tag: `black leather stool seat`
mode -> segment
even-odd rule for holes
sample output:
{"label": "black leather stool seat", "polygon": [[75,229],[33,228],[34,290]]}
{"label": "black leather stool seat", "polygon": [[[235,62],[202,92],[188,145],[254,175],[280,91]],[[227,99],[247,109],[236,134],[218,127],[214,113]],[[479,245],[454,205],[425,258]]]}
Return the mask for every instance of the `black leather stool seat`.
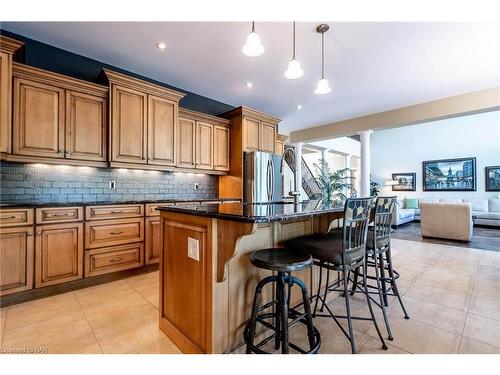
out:
{"label": "black leather stool seat", "polygon": [[[334,229],[324,235],[313,235],[301,237],[287,241],[285,245],[289,249],[297,251],[308,252],[315,259],[334,264],[335,266],[339,266],[343,264],[342,254],[343,238],[343,233],[342,229]],[[354,253],[346,254],[348,263],[350,263],[352,258],[358,258],[364,254]]]}
{"label": "black leather stool seat", "polygon": [[250,260],[253,265],[260,268],[281,272],[288,272],[297,271],[309,268],[313,265],[313,258],[306,252],[288,251],[282,248],[270,248],[257,251],[252,254]]}

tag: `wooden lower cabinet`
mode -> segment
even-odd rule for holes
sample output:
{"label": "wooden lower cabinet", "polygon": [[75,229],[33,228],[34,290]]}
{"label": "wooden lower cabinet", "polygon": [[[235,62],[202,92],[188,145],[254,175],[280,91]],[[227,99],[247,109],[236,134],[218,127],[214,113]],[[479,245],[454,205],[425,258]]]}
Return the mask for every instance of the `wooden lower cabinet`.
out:
{"label": "wooden lower cabinet", "polygon": [[35,257],[35,288],[62,283],[83,278],[83,223],[72,223],[70,224],[59,224],[36,226]]}
{"label": "wooden lower cabinet", "polygon": [[158,263],[159,261],[160,252],[162,248],[161,235],[161,230],[160,219],[157,215],[156,217],[147,217],[145,223],[146,228],[145,239],[145,264],[151,264]]}
{"label": "wooden lower cabinet", "polygon": [[88,250],[85,251],[85,277],[90,277],[113,272],[139,267],[144,264],[144,247],[143,243],[135,243],[131,244],[111,247]]}
{"label": "wooden lower cabinet", "polygon": [[0,296],[6,295],[32,289],[33,287],[33,265],[34,253],[33,226],[25,226],[27,227],[7,228],[0,229]]}

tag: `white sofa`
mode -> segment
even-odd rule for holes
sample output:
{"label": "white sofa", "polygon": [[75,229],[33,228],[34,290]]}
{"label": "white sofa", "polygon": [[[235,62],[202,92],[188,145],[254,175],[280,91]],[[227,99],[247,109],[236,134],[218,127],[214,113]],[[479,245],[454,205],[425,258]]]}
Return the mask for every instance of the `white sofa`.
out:
{"label": "white sofa", "polygon": [[421,215],[421,228],[422,236],[427,237],[432,237],[443,238],[462,241],[470,241],[472,237],[473,229],[472,211],[470,202],[459,202],[455,203],[420,203]]}
{"label": "white sofa", "polygon": [[404,208],[404,199],[398,199],[393,217],[392,225],[397,226],[416,220],[420,220],[421,209],[420,208],[420,203],[470,203],[472,215],[473,223],[477,225],[482,225],[500,227],[500,199],[474,199],[466,198],[462,199],[458,198],[421,198],[419,201],[419,209]]}

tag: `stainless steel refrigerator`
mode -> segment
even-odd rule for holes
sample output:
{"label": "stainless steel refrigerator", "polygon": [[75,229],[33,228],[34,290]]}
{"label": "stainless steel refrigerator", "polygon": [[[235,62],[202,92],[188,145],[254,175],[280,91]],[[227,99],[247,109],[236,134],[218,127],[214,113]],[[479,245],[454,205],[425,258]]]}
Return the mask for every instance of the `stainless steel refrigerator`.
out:
{"label": "stainless steel refrigerator", "polygon": [[280,170],[281,166],[281,157],[273,153],[258,151],[246,152],[244,155],[244,194],[243,199],[244,203],[259,203],[278,202],[282,200],[282,179]]}

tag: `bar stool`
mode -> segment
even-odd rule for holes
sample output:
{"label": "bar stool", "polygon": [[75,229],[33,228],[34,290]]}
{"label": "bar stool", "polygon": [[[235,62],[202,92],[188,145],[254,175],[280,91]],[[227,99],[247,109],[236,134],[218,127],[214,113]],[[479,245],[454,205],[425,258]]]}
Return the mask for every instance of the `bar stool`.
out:
{"label": "bar stool", "polygon": [[[250,259],[252,264],[257,267],[277,272],[277,274],[266,277],[256,285],[251,318],[245,327],[243,335],[247,348],[245,352],[263,354],[270,353],[260,349],[274,338],[275,342],[275,350],[281,349],[281,353],[288,354],[290,348],[304,354],[313,354],[318,352],[321,343],[320,334],[313,324],[308,292],[307,288],[303,281],[296,277],[291,275],[291,272],[302,270],[312,267],[313,259],[309,254],[298,252],[289,252],[281,248],[271,248],[257,251],[252,254]],[[309,350],[304,350],[297,345],[289,341],[288,329],[300,323],[305,324],[307,329]],[[270,283],[275,283],[276,299],[261,306],[259,305],[263,287]],[[290,309],[290,296],[291,288],[295,285],[301,288],[302,296],[302,303]],[[254,344],[256,334],[257,322],[275,333]],[[274,307],[274,311],[266,313],[261,313],[261,311]],[[304,306],[304,314],[297,310],[299,306]],[[270,324],[269,319],[273,320]]]}
{"label": "bar stool", "polygon": [[[374,225],[369,227],[367,239],[367,268],[374,269],[375,276],[367,275],[367,279],[376,281],[376,285],[368,285],[369,288],[377,290],[369,294],[378,294],[379,301],[372,300],[375,304],[381,308],[387,331],[389,340],[393,340],[390,324],[387,315],[386,308],[388,305],[388,296],[396,296],[403,311],[405,319],[410,319],[408,315],[401,298],[396,281],[400,275],[393,269],[391,251],[391,230],[392,214],[396,201],[396,196],[392,197],[378,197],[375,206],[375,214]],[[353,284],[351,296],[358,285],[359,270],[354,272]],[[388,289],[386,283],[391,284]],[[390,274],[386,277],[386,271]]]}
{"label": "bar stool", "polygon": [[[374,315],[369,294],[366,274],[366,249],[367,235],[371,209],[372,198],[352,198],[345,201],[343,225],[341,230],[337,229],[331,231],[325,235],[316,235],[303,237],[287,241],[286,248],[292,250],[310,253],[314,259],[314,264],[319,266],[318,293],[312,298],[316,300],[312,317],[331,317],[351,344],[351,353],[356,354],[353,330],[352,320],[372,320],[384,350],[388,348],[382,336]],[[358,269],[362,268],[363,286],[360,292],[365,295],[371,317],[364,317],[352,316],[350,306],[349,273]],[[346,316],[335,315],[326,303],[327,291],[340,291],[345,298]],[[343,277],[330,285],[328,279],[325,288],[324,295],[321,297],[323,269],[340,272]],[[328,314],[316,314],[318,301],[322,301],[322,307],[326,307]],[[346,319],[348,323],[348,331],[341,325],[339,319]]]}

